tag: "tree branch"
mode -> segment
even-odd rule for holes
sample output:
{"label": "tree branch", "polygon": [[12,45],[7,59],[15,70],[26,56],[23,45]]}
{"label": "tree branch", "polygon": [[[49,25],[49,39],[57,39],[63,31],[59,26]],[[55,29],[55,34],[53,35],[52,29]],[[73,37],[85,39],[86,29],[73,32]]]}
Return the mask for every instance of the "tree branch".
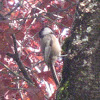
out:
{"label": "tree branch", "polygon": [[19,68],[21,71],[23,75],[29,82],[33,83],[33,82],[29,76],[25,68],[24,67],[24,66],[21,60],[20,59],[17,49],[16,40],[16,38],[14,34],[12,36],[14,44],[14,49],[15,53],[14,54],[8,53],[7,54],[8,56],[14,59],[17,63],[19,67]]}

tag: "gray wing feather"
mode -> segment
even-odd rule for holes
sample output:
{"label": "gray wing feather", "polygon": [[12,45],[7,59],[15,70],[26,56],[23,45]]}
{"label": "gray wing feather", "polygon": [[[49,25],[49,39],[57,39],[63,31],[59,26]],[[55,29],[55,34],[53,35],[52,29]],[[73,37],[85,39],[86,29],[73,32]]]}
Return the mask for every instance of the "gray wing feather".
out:
{"label": "gray wing feather", "polygon": [[48,66],[49,60],[49,58],[51,54],[51,47],[52,43],[51,45],[52,39],[49,39],[46,44],[44,52],[44,58]]}

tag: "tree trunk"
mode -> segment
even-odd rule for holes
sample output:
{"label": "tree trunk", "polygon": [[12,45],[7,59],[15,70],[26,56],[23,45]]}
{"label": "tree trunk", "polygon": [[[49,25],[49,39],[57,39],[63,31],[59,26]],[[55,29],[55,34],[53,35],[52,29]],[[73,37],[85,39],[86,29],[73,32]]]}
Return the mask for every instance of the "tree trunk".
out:
{"label": "tree trunk", "polygon": [[94,0],[83,0],[83,2],[80,2],[80,3],[76,9],[75,17],[75,21],[74,21],[72,30],[70,38],[66,39],[66,41],[64,45],[66,48],[66,52],[68,55],[68,56],[64,58],[64,66],[62,74],[62,80],[61,85],[58,91],[57,96],[57,100],[100,100],[100,1]]}

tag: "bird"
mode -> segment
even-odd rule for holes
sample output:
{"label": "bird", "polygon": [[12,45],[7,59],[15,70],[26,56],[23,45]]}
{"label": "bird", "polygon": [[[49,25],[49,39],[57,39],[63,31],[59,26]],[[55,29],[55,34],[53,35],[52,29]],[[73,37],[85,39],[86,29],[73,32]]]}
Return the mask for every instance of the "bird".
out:
{"label": "bird", "polygon": [[50,69],[52,73],[53,78],[57,86],[59,86],[60,83],[58,78],[57,75],[55,67],[55,63],[58,58],[61,54],[61,48],[60,44],[58,40],[54,34],[53,30],[50,28],[46,26],[47,27],[42,28],[39,33],[40,40],[40,44],[44,59],[44,60],[46,64]]}

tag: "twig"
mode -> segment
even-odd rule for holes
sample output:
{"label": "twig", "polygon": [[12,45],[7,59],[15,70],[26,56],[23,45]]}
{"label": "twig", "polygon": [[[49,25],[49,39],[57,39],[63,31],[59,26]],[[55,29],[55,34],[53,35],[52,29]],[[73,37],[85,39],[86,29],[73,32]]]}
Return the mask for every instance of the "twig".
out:
{"label": "twig", "polygon": [[[61,23],[55,22],[55,24],[60,25],[64,27],[69,28],[67,26]],[[47,19],[52,22],[53,22],[55,21],[50,18],[44,15],[42,17],[46,18]]]}
{"label": "twig", "polygon": [[69,55],[67,54],[63,55],[58,56],[60,57],[64,57]]}
{"label": "twig", "polygon": [[21,79],[22,79],[28,83],[29,84],[33,86],[35,85],[33,84],[29,81],[23,77],[18,74],[14,72],[6,65],[1,62],[0,63],[1,65],[6,68],[9,72],[15,76],[20,78]]}
{"label": "twig", "polygon": [[17,74],[12,71],[9,67],[1,62],[0,63],[0,64],[8,70],[11,71],[9,72],[15,76],[17,76]]}
{"label": "twig", "polygon": [[21,88],[17,88],[7,87],[8,89],[15,90],[25,90],[27,89]]}
{"label": "twig", "polygon": [[24,67],[28,70],[31,70],[31,72],[33,68],[41,63],[45,62],[43,61],[45,60],[41,61],[40,61],[32,66],[32,68],[30,68],[26,66]]}
{"label": "twig", "polygon": [[11,13],[17,9],[20,5],[18,2],[15,7],[7,14],[5,16],[11,15]]}
{"label": "twig", "polygon": [[40,61],[32,66],[32,68],[33,68],[41,63],[45,62],[43,61],[45,60],[41,61]]}
{"label": "twig", "polygon": [[23,99],[22,90],[20,88],[20,84],[18,79],[16,83],[17,84],[17,88],[20,90],[18,90],[21,98],[21,100],[25,100]]}

